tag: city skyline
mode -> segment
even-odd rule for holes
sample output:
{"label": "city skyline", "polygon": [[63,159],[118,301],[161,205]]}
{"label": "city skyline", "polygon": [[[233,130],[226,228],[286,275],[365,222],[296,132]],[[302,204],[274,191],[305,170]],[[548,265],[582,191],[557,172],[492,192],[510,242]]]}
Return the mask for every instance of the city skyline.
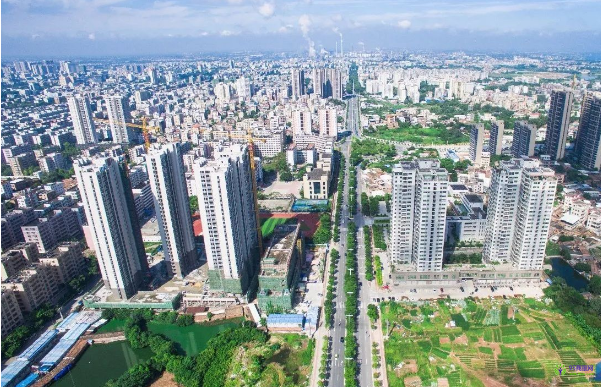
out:
{"label": "city skyline", "polygon": [[253,50],[319,53],[323,50],[333,52],[343,47],[343,51],[384,49],[463,50],[560,52],[598,52],[601,48],[601,39],[594,39],[601,31],[595,17],[601,12],[601,2],[595,0],[557,1],[437,2],[408,2],[401,4],[382,0],[369,4],[352,0],[275,1],[249,0],[209,1],[198,4],[185,0],[157,1],[150,4],[128,0],[70,1],[44,3],[36,1],[19,2],[4,0],[2,18],[5,32],[2,36],[5,57],[134,55],[245,51]]}

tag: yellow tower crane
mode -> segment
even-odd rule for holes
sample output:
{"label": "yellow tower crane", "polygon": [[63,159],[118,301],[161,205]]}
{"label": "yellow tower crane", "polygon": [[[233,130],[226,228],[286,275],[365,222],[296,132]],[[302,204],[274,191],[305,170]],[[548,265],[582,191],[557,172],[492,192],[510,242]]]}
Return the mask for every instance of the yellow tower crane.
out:
{"label": "yellow tower crane", "polygon": [[[147,153],[150,146],[150,132],[151,130],[157,133],[161,133],[161,128],[159,127],[146,125],[147,119],[148,118],[144,117],[142,119],[142,124],[137,124],[126,122],[125,125],[129,127],[141,128],[145,143],[145,149]],[[106,119],[94,118],[94,121],[109,124],[109,120]]]}

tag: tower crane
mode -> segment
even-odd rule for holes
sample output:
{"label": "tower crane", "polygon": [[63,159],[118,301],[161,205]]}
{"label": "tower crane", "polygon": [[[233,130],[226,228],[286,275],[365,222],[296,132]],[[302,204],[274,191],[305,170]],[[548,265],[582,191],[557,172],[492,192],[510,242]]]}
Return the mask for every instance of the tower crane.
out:
{"label": "tower crane", "polygon": [[[147,117],[142,117],[142,124],[138,124],[126,122],[125,125],[129,127],[139,128],[142,129],[142,133],[144,138],[145,144],[145,149],[147,153],[150,146],[150,132],[151,130],[156,133],[161,133],[161,127],[151,126],[147,125]],[[110,124],[110,121],[106,119],[94,118],[94,121],[103,123]]]}

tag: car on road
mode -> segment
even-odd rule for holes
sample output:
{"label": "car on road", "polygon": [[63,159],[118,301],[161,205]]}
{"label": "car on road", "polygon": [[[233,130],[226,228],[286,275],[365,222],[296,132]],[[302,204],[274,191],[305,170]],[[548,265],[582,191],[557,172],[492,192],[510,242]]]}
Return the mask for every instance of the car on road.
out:
{"label": "car on road", "polygon": [[460,287],[461,292],[464,292],[465,291],[463,287]]}
{"label": "car on road", "polygon": [[344,337],[341,337],[340,340],[341,343],[344,343]]}
{"label": "car on road", "polygon": [[512,292],[514,290],[513,287],[510,286],[509,288]]}

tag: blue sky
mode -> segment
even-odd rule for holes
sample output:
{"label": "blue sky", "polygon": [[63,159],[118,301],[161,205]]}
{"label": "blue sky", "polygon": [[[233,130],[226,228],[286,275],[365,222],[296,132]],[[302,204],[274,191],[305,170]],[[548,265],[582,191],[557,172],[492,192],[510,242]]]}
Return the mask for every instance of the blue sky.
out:
{"label": "blue sky", "polygon": [[369,1],[347,0],[100,0],[2,0],[2,52],[5,56],[54,55],[85,55],[162,53],[241,50],[245,49],[294,50],[307,52],[311,48],[332,50],[342,34],[345,47],[425,49],[434,50],[458,49],[471,50],[601,51],[601,0],[496,0],[486,1],[464,0],[375,0]]}

